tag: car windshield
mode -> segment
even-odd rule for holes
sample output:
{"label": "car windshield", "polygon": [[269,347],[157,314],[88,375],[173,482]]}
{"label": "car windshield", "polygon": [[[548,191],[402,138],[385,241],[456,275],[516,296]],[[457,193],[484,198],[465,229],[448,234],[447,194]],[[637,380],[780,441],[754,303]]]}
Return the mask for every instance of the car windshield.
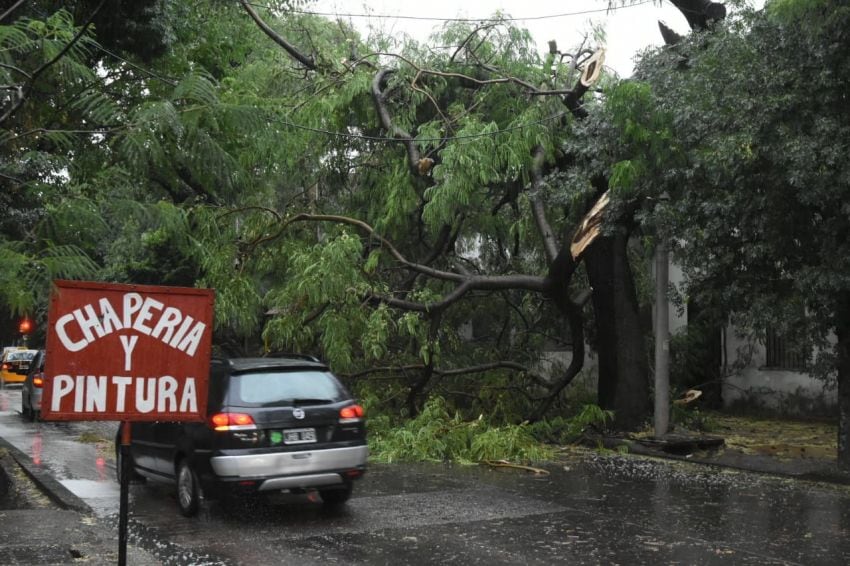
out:
{"label": "car windshield", "polygon": [[229,399],[231,403],[241,403],[266,406],[333,403],[345,399],[345,393],[334,376],[327,372],[302,370],[300,371],[272,371],[256,372],[234,375],[231,380],[229,391]]}
{"label": "car windshield", "polygon": [[22,351],[18,352],[10,352],[7,357],[7,361],[30,361],[33,357],[35,355],[35,351]]}

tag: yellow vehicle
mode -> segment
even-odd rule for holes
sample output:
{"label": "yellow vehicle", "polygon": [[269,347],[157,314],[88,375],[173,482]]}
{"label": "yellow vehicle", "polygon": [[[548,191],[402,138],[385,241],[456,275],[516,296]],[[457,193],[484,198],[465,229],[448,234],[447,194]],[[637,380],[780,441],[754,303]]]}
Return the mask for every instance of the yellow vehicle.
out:
{"label": "yellow vehicle", "polygon": [[21,349],[7,349],[3,354],[0,364],[0,379],[3,385],[10,383],[21,383],[25,380],[31,361],[37,352],[37,350]]}

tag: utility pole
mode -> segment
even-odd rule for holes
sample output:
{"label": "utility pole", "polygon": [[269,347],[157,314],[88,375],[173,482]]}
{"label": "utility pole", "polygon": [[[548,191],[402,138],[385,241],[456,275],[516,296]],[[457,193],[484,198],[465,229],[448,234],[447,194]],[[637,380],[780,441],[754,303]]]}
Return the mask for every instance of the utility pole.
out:
{"label": "utility pole", "polygon": [[655,258],[655,371],[654,429],[656,439],[668,434],[670,405],[669,368],[670,349],[669,344],[669,305],[667,295],[667,290],[669,279],[669,254],[666,240],[662,238],[656,246]]}

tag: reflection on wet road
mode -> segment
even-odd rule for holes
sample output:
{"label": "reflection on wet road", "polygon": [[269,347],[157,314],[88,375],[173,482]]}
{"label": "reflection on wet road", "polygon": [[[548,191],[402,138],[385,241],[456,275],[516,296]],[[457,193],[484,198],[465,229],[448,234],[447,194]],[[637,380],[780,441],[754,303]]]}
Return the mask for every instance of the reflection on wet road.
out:
{"label": "reflection on wet road", "polygon": [[[410,465],[372,466],[345,509],[330,513],[308,495],[280,495],[270,502],[236,505],[207,501],[198,517],[186,519],[178,515],[172,487],[154,484],[131,485],[131,531],[135,541],[149,549],[156,549],[166,564],[549,564],[850,564],[850,492],[847,488],[622,456],[588,455],[546,466],[551,475],[541,478],[513,470],[494,470],[478,466]],[[118,494],[111,443],[93,441],[97,435],[109,440],[115,432],[115,423],[27,423],[19,416],[19,392],[0,391],[8,409],[0,413],[0,436],[31,456],[92,507],[105,523],[117,523]]]}

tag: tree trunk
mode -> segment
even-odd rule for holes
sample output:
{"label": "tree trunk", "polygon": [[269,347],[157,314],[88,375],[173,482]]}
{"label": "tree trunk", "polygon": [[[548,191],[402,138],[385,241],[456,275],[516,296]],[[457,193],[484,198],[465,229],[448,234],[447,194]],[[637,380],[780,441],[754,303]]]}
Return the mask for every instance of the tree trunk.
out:
{"label": "tree trunk", "polygon": [[593,293],[592,297],[597,329],[597,350],[599,354],[598,371],[599,375],[598,396],[600,407],[615,411],[614,427],[623,430],[633,430],[642,426],[649,417],[651,401],[649,388],[647,356],[644,341],[644,333],[641,326],[636,292],[627,253],[628,236],[624,233],[609,237],[599,238],[587,250],[584,257]]}
{"label": "tree trunk", "polygon": [[838,312],[836,313],[837,361],[838,406],[839,412],[838,435],[838,450],[837,463],[839,468],[846,471],[850,471],[850,318],[850,293],[844,292],[839,300]]}

